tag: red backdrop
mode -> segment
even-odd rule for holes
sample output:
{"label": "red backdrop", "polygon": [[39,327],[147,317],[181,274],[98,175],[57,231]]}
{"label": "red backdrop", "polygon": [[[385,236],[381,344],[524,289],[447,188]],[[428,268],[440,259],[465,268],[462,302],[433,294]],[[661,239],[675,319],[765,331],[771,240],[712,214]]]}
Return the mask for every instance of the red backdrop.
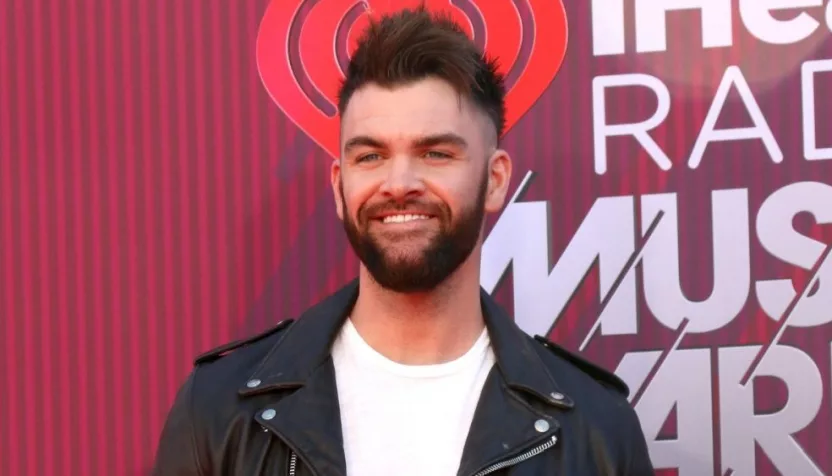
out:
{"label": "red backdrop", "polygon": [[[700,0],[693,9],[671,11],[678,2],[567,1],[564,19],[557,1],[459,0],[455,11],[479,43],[517,58],[507,72],[515,89],[508,108],[516,121],[504,140],[515,161],[514,189],[532,172],[516,202],[490,221],[483,282],[530,332],[547,334],[621,374],[634,388],[633,401],[645,425],[654,461],[669,474],[832,474],[829,440],[832,429],[832,261],[827,254],[832,235],[832,63],[832,6],[829,1],[804,1],[801,8],[769,12],[758,2]],[[327,177],[334,120],[324,118],[335,79],[325,74],[344,63],[350,27],[365,20],[362,3],[331,0],[276,3],[203,1],[6,0],[0,11],[0,301],[4,369],[0,382],[0,474],[146,474],[167,409],[195,354],[296,314],[355,275],[357,265],[335,216]],[[559,35],[568,22],[568,45],[561,65]],[[375,12],[395,2],[369,1]],[[433,0],[432,8],[448,8],[449,2]],[[289,64],[287,77],[273,70]]]}

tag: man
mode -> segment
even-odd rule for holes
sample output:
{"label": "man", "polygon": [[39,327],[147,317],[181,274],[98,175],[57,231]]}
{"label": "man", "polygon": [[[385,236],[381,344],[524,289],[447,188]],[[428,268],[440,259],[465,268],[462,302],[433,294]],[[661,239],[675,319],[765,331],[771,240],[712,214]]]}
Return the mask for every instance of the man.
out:
{"label": "man", "polygon": [[628,389],[617,377],[544,340],[526,336],[478,285],[485,213],[497,212],[504,203],[511,174],[511,159],[497,144],[504,125],[504,86],[493,61],[486,60],[464,33],[450,22],[421,9],[392,15],[370,25],[353,56],[340,92],[341,156],[332,164],[331,179],[337,213],[362,264],[357,279],[295,320],[285,320],[262,335],[221,347],[196,359],[195,368],[178,395],[161,436],[155,470],[158,476],[217,475],[483,476],[488,475],[653,475],[641,427],[626,398]]}

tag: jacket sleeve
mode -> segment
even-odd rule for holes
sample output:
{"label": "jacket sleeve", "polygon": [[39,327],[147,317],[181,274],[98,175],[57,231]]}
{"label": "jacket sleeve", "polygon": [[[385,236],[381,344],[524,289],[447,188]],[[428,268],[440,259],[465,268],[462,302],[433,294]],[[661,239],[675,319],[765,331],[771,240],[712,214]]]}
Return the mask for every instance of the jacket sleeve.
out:
{"label": "jacket sleeve", "polygon": [[627,419],[629,420],[625,426],[628,430],[625,440],[626,452],[624,456],[625,465],[623,465],[626,471],[620,476],[654,476],[655,472],[651,460],[645,436],[642,429],[640,421],[635,411],[628,404],[626,415]]}
{"label": "jacket sleeve", "polygon": [[154,476],[201,476],[206,475],[205,466],[198,453],[197,434],[194,423],[193,403],[196,369],[194,369],[178,391],[173,404],[167,416],[158,444],[152,474]]}

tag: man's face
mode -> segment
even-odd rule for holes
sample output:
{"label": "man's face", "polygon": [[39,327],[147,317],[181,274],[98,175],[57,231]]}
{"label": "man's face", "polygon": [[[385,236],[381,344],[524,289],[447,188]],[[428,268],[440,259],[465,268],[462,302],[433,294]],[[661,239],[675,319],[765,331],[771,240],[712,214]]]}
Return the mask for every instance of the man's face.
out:
{"label": "man's face", "polygon": [[354,93],[342,118],[342,141],[341,159],[332,164],[332,183],[338,213],[353,249],[376,282],[386,288],[399,292],[422,292],[434,289],[466,261],[478,245],[486,211],[496,211],[502,206],[510,173],[510,159],[503,151],[495,150],[496,136],[486,115],[456,93],[450,85],[437,79],[427,79],[388,90],[369,84]]}

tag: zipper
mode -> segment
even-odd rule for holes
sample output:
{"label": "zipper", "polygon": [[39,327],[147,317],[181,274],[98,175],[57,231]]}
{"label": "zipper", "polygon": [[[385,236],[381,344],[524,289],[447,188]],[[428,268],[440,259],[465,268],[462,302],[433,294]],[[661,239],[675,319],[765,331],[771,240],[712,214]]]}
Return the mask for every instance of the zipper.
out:
{"label": "zipper", "polygon": [[552,435],[551,438],[544,443],[522,454],[507,460],[502,461],[491,465],[476,473],[474,476],[484,476],[504,468],[512,466],[529,459],[556,445],[558,439],[556,435]]}
{"label": "zipper", "polygon": [[[290,456],[288,466],[288,476],[296,476],[297,455],[290,447]],[[270,431],[266,427],[261,425],[263,432],[268,433]],[[280,438],[285,444],[285,439]]]}
{"label": "zipper", "polygon": [[[290,446],[285,438],[278,434],[273,432],[278,438],[284,442],[288,448],[290,453],[289,461],[288,466],[288,476],[296,476],[297,464],[298,456],[294,449]],[[263,432],[269,432],[270,430],[264,427],[263,428]],[[310,469],[310,470],[314,476],[314,470]]]}
{"label": "zipper", "polygon": [[[552,447],[556,444],[558,439],[556,435],[552,435],[550,439],[544,443],[516,457],[493,464],[478,472],[473,476],[485,476],[498,470],[518,464],[535,456]],[[288,476],[296,476],[297,456],[295,452],[290,450],[289,466],[288,471]]]}
{"label": "zipper", "polygon": [[290,450],[290,455],[288,473],[289,476],[295,476],[296,474],[297,456],[295,452]]}

